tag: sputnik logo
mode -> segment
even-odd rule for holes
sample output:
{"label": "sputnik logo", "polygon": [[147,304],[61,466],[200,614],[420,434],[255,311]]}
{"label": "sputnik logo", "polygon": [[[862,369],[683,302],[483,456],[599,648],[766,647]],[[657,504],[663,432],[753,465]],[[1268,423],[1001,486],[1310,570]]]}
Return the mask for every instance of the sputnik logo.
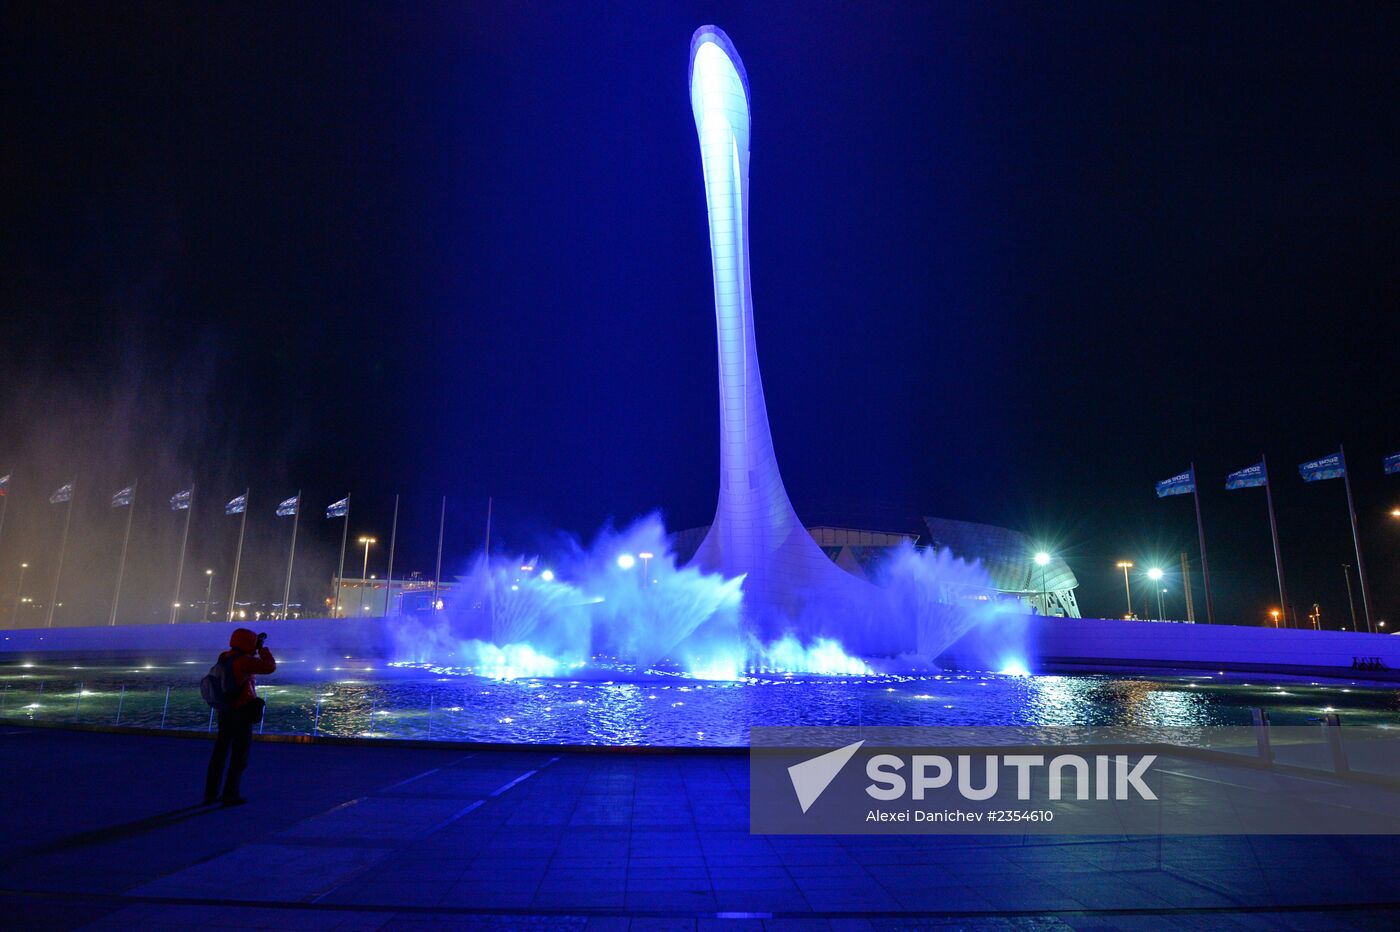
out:
{"label": "sputnik logo", "polygon": [[841,771],[853,755],[866,742],[862,740],[841,748],[820,755],[789,767],[788,771],[802,811],[806,813]]}

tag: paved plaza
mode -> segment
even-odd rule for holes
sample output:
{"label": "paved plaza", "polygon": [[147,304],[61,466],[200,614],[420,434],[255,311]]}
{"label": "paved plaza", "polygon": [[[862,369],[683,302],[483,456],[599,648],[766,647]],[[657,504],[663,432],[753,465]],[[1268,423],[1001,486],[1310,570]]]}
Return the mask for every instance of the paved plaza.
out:
{"label": "paved plaza", "polygon": [[570,929],[1201,928],[1394,928],[1400,897],[1392,838],[1321,838],[829,837],[753,836],[748,833],[747,760],[745,753],[586,753],[535,748],[484,750],[257,743],[244,786],[251,803],[229,811],[196,807],[209,746],[204,740],[0,726],[0,903],[6,928],[179,929],[195,927],[332,929],[551,928]]}

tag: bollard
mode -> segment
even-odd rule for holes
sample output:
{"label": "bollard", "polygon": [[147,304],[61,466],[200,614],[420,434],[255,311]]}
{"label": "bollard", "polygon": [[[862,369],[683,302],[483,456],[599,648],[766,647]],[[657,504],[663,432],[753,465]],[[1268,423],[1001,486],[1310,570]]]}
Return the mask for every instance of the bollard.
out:
{"label": "bollard", "polygon": [[322,695],[318,692],[316,707],[313,725],[313,735],[319,735],[319,720],[321,712],[322,699]]}
{"label": "bollard", "polygon": [[123,684],[120,691],[118,708],[116,714],[115,724],[119,726],[121,721],[122,709],[123,709],[126,686]]}
{"label": "bollard", "polygon": [[167,686],[164,703],[162,711],[160,726],[161,730],[165,728],[169,702],[171,687]]}
{"label": "bollard", "polygon": [[1327,713],[1322,717],[1321,722],[1325,740],[1329,750],[1334,772],[1340,776],[1349,774],[1349,765],[1342,739],[1339,714],[1333,713]]}
{"label": "bollard", "polygon": [[1271,746],[1269,731],[1269,719],[1268,712],[1262,708],[1252,708],[1252,713],[1255,732],[1257,751],[1259,758],[1266,763],[1272,766],[1274,759]]}

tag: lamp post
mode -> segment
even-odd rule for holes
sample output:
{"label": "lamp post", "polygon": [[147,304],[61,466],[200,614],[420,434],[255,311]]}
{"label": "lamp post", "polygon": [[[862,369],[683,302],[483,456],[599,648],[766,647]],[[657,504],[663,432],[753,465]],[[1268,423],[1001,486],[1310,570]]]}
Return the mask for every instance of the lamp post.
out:
{"label": "lamp post", "polygon": [[23,601],[22,594],[23,579],[29,566],[28,562],[21,562],[19,577],[17,588],[15,608],[14,612],[16,624],[19,618],[19,612]]}
{"label": "lamp post", "polygon": [[1041,595],[1041,602],[1042,614],[1048,616],[1048,603],[1047,570],[1048,565],[1051,561],[1051,556],[1048,552],[1040,551],[1035,554],[1034,561],[1041,569],[1041,580],[1042,584]]}
{"label": "lamp post", "polygon": [[1279,627],[1279,619],[1281,613],[1279,609],[1273,609],[1268,612],[1272,618],[1275,629]]}
{"label": "lamp post", "polygon": [[1158,584],[1158,592],[1157,596],[1158,606],[1158,620],[1163,620],[1163,613],[1162,591],[1160,583],[1164,575],[1163,571],[1157,567],[1153,567],[1148,570],[1148,574],[1149,579]]}
{"label": "lamp post", "polygon": [[211,569],[206,569],[205,574],[207,578],[205,607],[204,618],[205,623],[209,621],[212,590],[212,582],[215,572]]}
{"label": "lamp post", "polygon": [[1127,610],[1126,619],[1131,619],[1133,615],[1130,584],[1128,570],[1135,565],[1130,561],[1117,561],[1117,567],[1122,570],[1125,586],[1125,590],[1127,601]]}
{"label": "lamp post", "polygon": [[364,610],[364,592],[365,582],[367,578],[367,566],[370,546],[378,542],[375,538],[368,536],[360,536],[357,542],[364,546],[364,557],[360,588],[359,608],[357,615],[362,617]]}
{"label": "lamp post", "polygon": [[651,582],[649,575],[649,562],[654,557],[654,553],[643,551],[637,555],[643,562],[643,586],[648,588]]}

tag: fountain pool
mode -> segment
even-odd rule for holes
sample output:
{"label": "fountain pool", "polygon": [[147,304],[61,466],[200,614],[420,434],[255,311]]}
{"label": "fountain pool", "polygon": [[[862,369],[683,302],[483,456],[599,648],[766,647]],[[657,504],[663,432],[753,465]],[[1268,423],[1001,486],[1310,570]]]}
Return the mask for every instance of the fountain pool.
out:
{"label": "fountain pool", "polygon": [[[333,661],[285,661],[259,687],[269,706],[263,732],[363,738],[547,744],[659,746],[746,746],[750,725],[1245,725],[1253,707],[1265,707],[1275,724],[1303,724],[1326,711],[1339,712],[1344,723],[1400,727],[1400,689],[1358,681],[1170,672],[1018,676],[991,673],[759,674],[728,681],[704,681],[664,671],[641,675],[628,666],[599,664],[571,677],[494,679],[442,667],[414,664],[389,665],[347,657]],[[34,659],[0,665],[0,719],[18,722],[205,730],[210,716],[196,688],[210,661],[189,658],[92,662]]]}

